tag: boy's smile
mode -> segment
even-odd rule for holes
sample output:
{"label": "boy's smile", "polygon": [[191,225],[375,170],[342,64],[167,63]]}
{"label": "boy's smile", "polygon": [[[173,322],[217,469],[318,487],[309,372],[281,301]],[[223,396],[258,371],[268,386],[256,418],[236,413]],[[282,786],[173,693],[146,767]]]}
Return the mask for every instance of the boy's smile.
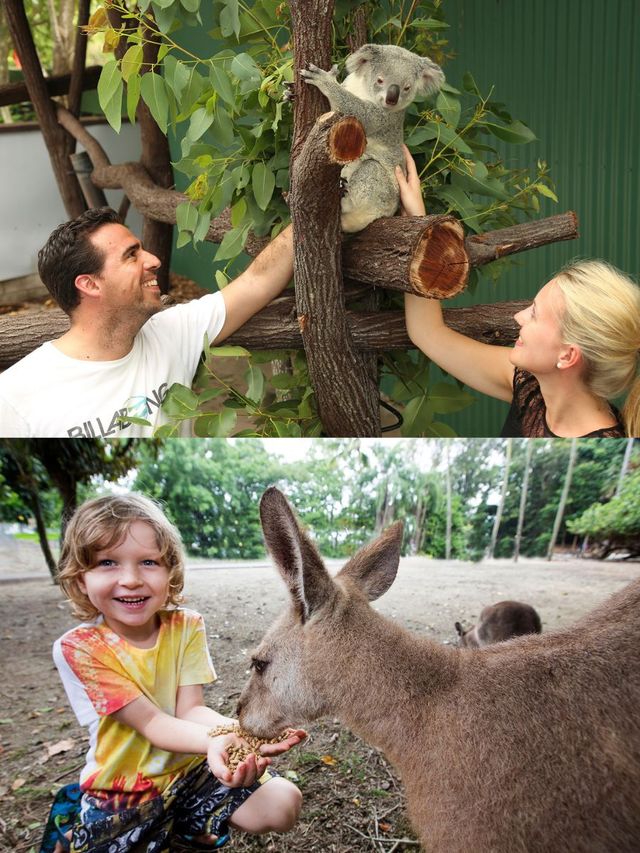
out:
{"label": "boy's smile", "polygon": [[150,647],[155,643],[159,626],[157,614],[166,604],[169,588],[169,572],[159,552],[154,528],[145,521],[133,521],[123,539],[113,546],[97,551],[93,561],[93,568],[85,573],[79,581],[81,587],[91,602],[103,616],[106,624],[122,638],[136,645]]}

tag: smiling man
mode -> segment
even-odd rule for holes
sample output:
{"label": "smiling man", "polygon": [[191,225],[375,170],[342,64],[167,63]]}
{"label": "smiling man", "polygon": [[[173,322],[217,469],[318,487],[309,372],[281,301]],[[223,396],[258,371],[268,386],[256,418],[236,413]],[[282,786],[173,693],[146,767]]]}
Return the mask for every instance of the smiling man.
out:
{"label": "smiling man", "polygon": [[[190,302],[164,309],[155,273],[161,264],[120,221],[113,209],[93,209],[56,228],[39,254],[39,276],[70,319],[70,329],[58,339],[46,343],[0,375],[0,437],[119,437],[148,436],[166,420],[160,407],[168,389],[175,382],[190,386],[199,362],[205,333],[212,344],[221,342],[280,293],[293,275],[291,227],[284,230],[253,262],[245,272],[223,290]],[[152,426],[144,426],[128,421],[127,417],[147,420]],[[184,433],[190,435],[190,426],[186,423]]]}

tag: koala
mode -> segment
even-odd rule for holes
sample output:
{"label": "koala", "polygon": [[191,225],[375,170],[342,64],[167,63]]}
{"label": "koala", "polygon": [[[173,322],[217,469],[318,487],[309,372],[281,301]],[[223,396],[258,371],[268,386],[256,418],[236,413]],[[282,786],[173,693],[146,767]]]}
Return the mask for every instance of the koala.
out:
{"label": "koala", "polygon": [[345,114],[353,115],[363,124],[367,139],[366,150],[360,159],[345,166],[341,173],[344,191],[341,204],[341,225],[344,232],[359,232],[377,218],[395,215],[399,204],[399,191],[394,169],[399,164],[404,170],[403,137],[404,112],[418,94],[430,94],[438,91],[444,81],[444,75],[440,67],[429,59],[393,45],[367,44],[346,58],[347,76],[341,85],[337,80],[337,66],[326,72],[313,64],[301,73],[306,82],[316,86],[329,100],[331,108]]}

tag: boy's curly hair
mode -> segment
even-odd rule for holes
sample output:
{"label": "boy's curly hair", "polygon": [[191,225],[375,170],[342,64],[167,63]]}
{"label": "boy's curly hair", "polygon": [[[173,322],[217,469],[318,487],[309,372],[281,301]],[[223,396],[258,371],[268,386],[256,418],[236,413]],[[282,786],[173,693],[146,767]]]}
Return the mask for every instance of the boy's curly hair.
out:
{"label": "boy's curly hair", "polygon": [[77,581],[83,574],[93,568],[96,554],[100,551],[117,545],[125,536],[132,523],[139,521],[149,524],[155,531],[156,543],[169,574],[169,590],[166,604],[176,606],[183,600],[182,592],[184,584],[184,551],[179,533],[157,504],[140,494],[131,493],[123,495],[101,497],[87,501],[76,510],[67,525],[58,565],[57,577],[63,590],[71,603],[74,615],[85,621],[95,619],[99,614]]}

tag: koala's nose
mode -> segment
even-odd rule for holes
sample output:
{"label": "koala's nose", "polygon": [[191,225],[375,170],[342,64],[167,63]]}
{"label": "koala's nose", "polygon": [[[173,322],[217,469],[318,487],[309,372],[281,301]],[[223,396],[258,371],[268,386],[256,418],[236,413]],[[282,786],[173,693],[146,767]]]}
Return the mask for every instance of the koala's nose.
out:
{"label": "koala's nose", "polygon": [[399,86],[394,84],[388,87],[386,94],[385,102],[390,105],[394,105],[398,103],[400,91]]}

